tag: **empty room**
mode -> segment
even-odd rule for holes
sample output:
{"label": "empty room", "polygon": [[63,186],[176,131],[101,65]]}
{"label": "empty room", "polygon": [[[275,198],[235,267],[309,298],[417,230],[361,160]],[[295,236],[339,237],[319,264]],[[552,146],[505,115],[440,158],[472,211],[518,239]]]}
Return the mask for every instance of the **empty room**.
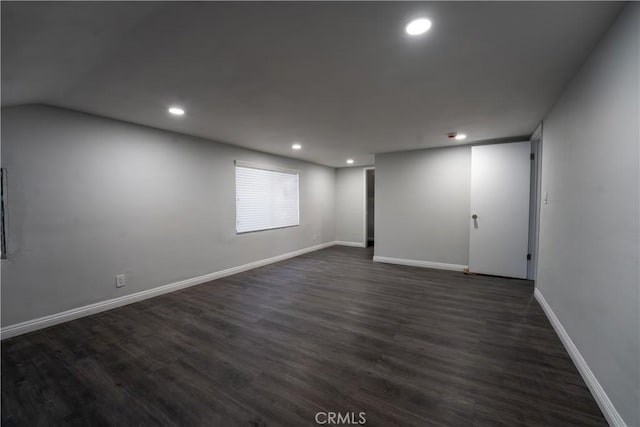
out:
{"label": "empty room", "polygon": [[0,222],[1,232],[1,425],[6,426],[461,426],[593,426],[640,427],[640,2],[35,2],[1,1]]}

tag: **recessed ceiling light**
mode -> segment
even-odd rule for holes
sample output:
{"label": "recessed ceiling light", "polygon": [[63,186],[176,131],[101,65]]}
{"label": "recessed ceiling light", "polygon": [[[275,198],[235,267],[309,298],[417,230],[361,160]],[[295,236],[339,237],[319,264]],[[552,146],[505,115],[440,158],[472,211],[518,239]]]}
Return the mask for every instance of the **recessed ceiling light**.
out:
{"label": "recessed ceiling light", "polygon": [[348,164],[353,164],[354,162],[354,160],[352,159],[347,159],[346,162]]}
{"label": "recessed ceiling light", "polygon": [[173,115],[181,116],[185,114],[185,110],[179,107],[170,107],[168,110],[169,113]]}
{"label": "recessed ceiling light", "polygon": [[301,144],[297,143],[295,143],[292,145],[292,149],[296,150],[300,150],[302,148]]}
{"label": "recessed ceiling light", "polygon": [[448,138],[451,139],[460,140],[464,140],[467,136],[466,134],[462,133],[453,132],[448,134]]}
{"label": "recessed ceiling light", "polygon": [[429,30],[432,24],[430,20],[426,18],[419,18],[411,21],[406,25],[405,30],[408,35],[415,36],[423,34]]}

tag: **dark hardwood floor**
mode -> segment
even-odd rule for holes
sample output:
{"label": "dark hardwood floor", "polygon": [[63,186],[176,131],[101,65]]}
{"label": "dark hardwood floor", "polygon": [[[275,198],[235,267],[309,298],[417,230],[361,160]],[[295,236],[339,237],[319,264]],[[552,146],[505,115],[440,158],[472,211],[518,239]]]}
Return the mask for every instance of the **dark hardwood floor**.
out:
{"label": "dark hardwood floor", "polygon": [[608,425],[534,297],[531,282],[426,269],[372,263],[372,249],[333,247],[296,258],[67,323],[2,342],[2,425],[38,426],[43,425],[314,426],[316,412],[365,412],[366,426],[597,426]]}

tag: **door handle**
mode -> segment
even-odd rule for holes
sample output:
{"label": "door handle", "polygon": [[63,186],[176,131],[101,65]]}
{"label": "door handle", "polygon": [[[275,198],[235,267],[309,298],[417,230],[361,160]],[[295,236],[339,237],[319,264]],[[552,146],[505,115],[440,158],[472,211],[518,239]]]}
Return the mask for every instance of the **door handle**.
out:
{"label": "door handle", "polygon": [[472,217],[472,219],[476,220],[478,217],[476,214],[473,214]]}

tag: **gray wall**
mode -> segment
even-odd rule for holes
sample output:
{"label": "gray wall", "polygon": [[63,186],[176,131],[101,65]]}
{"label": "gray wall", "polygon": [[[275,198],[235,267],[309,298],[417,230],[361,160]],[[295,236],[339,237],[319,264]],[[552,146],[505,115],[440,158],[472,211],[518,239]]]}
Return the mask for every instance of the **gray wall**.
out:
{"label": "gray wall", "polygon": [[639,247],[640,137],[639,133],[640,101],[640,3],[627,6],[618,20],[597,47],[544,121],[543,136],[542,193],[548,192],[548,204],[542,204],[540,223],[538,280],[536,286],[553,310],[611,400],[629,426],[640,426],[638,403],[640,399],[639,319],[640,257]]}
{"label": "gray wall", "polygon": [[335,204],[336,208],[336,240],[345,242],[360,243],[364,242],[364,172],[362,167],[336,168],[336,200]]}
{"label": "gray wall", "polygon": [[375,256],[454,264],[467,265],[469,248],[470,185],[471,161],[471,147],[465,146],[384,154],[376,155],[376,193]]}
{"label": "gray wall", "polygon": [[[177,134],[49,107],[26,106],[2,109],[2,166],[8,170],[9,216],[9,259],[2,262],[2,325],[8,325],[236,266],[334,240],[334,205],[335,173],[334,169]],[[300,170],[301,226],[236,236],[234,166],[236,159]],[[114,275],[126,273],[126,288],[115,289]]]}

